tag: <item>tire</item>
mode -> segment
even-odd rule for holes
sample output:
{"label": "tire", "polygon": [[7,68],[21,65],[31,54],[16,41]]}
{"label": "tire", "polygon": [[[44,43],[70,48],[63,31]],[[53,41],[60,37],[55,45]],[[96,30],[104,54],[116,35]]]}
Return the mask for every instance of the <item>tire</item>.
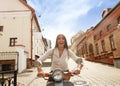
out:
{"label": "tire", "polygon": [[75,85],[71,82],[65,82],[64,81],[63,86],[73,86]]}

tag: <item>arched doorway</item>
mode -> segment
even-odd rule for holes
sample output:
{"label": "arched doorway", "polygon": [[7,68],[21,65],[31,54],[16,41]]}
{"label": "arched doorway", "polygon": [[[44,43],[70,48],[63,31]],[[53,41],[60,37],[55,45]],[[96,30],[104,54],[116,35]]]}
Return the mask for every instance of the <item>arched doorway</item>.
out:
{"label": "arched doorway", "polygon": [[94,54],[93,46],[90,42],[89,47],[89,56],[93,56]]}

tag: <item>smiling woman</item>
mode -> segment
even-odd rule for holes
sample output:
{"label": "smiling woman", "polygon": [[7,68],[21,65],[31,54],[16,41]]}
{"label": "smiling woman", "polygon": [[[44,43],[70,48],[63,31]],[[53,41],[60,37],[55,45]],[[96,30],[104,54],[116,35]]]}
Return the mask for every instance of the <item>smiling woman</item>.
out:
{"label": "smiling woman", "polygon": [[[77,67],[78,68],[74,70],[75,75],[76,74],[80,74],[80,70],[81,70],[83,65],[82,64],[82,58],[78,57],[69,49],[68,48],[66,37],[62,34],[58,34],[56,38],[56,43],[55,48],[49,50],[42,56],[37,60],[39,62],[38,69],[38,76],[42,76],[42,67],[41,69],[42,62],[44,62],[50,55],[51,57],[51,62],[52,60],[51,65],[51,71],[53,71],[58,68],[58,69],[62,69],[63,71],[67,71],[69,70],[68,66],[68,62],[69,58],[73,59],[76,63],[77,65],[78,63]],[[48,81],[49,82],[53,82],[53,80],[51,76]]]}

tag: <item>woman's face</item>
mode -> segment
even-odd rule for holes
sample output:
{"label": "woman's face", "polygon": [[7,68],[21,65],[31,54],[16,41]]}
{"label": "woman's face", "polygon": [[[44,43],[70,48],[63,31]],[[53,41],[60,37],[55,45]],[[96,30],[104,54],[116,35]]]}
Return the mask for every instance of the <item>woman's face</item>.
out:
{"label": "woman's face", "polygon": [[58,47],[64,47],[65,43],[65,39],[63,35],[59,35],[57,38],[57,41]]}

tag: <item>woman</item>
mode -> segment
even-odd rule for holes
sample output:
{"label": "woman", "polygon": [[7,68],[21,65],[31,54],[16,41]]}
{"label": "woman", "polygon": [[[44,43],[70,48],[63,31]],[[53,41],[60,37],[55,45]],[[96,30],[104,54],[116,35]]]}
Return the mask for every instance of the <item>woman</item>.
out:
{"label": "woman", "polygon": [[[48,58],[50,55],[52,60],[51,71],[57,69],[55,68],[60,68],[65,71],[69,70],[68,67],[68,62],[69,58],[71,58],[78,64],[79,70],[78,69],[74,71],[74,73],[79,74],[80,74],[80,71],[83,65],[82,64],[82,60],[79,56],[78,58],[70,49],[69,51],[66,38],[63,34],[59,34],[56,39],[56,43],[55,48],[48,51],[42,56],[37,60],[41,63],[40,64],[38,67],[38,75],[41,76],[42,74],[42,70],[41,66],[42,62]],[[52,80],[51,76],[48,81],[52,81]]]}

